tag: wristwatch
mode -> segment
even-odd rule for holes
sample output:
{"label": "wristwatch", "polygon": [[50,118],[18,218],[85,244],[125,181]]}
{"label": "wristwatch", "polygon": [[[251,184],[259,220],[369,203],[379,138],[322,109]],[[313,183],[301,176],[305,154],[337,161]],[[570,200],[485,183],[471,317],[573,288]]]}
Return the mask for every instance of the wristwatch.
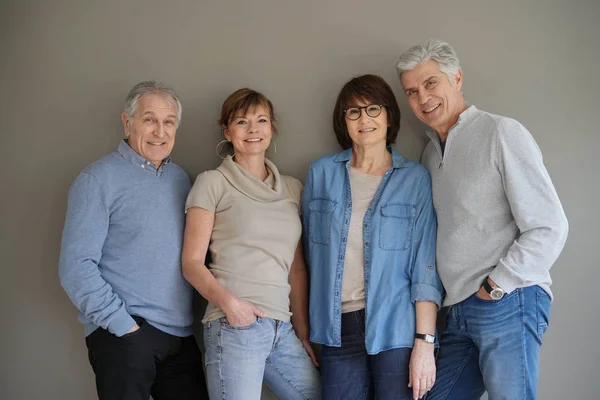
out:
{"label": "wristwatch", "polygon": [[416,338],[414,339],[420,339],[430,344],[434,344],[435,342],[435,336],[427,334],[425,334],[415,333],[414,337]]}
{"label": "wristwatch", "polygon": [[487,277],[483,282],[482,286],[483,286],[486,291],[490,296],[493,300],[500,300],[506,293],[502,288],[495,286],[497,287],[492,287],[489,283]]}

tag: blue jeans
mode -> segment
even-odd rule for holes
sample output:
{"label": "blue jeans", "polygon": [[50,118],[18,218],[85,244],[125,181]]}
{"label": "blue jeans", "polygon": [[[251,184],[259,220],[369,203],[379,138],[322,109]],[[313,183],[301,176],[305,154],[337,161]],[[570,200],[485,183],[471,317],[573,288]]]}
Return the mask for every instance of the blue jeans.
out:
{"label": "blue jeans", "polygon": [[205,360],[208,390],[211,400],[260,400],[263,378],[265,382],[279,398],[293,400],[320,399],[319,375],[296,335],[290,323],[266,318],[258,318],[251,325],[243,327],[231,327],[225,317],[205,323],[204,328],[204,340],[206,349]]}
{"label": "blue jeans", "polygon": [[374,355],[367,354],[365,343],[365,315],[364,310],[342,314],[341,331],[342,346],[338,347],[322,346],[321,370],[322,376],[322,398],[329,400],[363,400],[376,398],[380,400],[395,399],[393,400],[412,399],[412,389],[408,388],[409,365],[412,348],[391,349]]}
{"label": "blue jeans", "polygon": [[447,319],[447,325],[441,340],[437,366],[437,378],[434,386],[428,395],[426,400],[472,400],[479,399],[487,389],[489,400],[532,400],[537,398],[537,387],[539,367],[539,353],[542,343],[542,337],[548,327],[550,310],[550,296],[537,285],[515,290],[498,301],[480,299],[475,294],[450,308]]}

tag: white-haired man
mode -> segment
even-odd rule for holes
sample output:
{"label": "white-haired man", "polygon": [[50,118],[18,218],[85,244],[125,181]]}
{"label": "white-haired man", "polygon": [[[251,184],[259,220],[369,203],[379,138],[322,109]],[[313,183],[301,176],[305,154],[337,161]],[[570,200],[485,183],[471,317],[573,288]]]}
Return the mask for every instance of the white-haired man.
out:
{"label": "white-haired man", "polygon": [[79,319],[84,325],[89,359],[95,374],[98,395],[101,400],[148,400],[151,394],[155,400],[193,400],[208,399],[202,368],[202,359],[192,332],[192,288],[183,277],[181,269],[181,253],[185,220],[184,207],[190,187],[189,176],[169,158],[181,118],[181,102],[172,89],[156,81],[146,81],[135,85],[128,95],[122,117],[126,139],[120,142],[117,150],[86,167],[75,180],[70,189],[62,243],[59,272],[62,285],[79,311]]}
{"label": "white-haired man", "polygon": [[411,109],[418,118],[432,129],[426,133],[431,140],[423,152],[422,161],[431,174],[434,204],[438,218],[437,257],[438,272],[446,291],[444,306],[450,306],[440,345],[436,382],[428,395],[427,400],[479,399],[486,390],[490,400],[507,399],[536,399],[539,364],[539,352],[548,324],[551,298],[549,270],[561,252],[567,237],[568,225],[563,209],[543,162],[541,152],[530,133],[518,122],[512,119],[488,113],[466,104],[461,90],[463,79],[457,54],[448,43],[438,40],[431,40],[406,50],[397,62],[397,70]]}

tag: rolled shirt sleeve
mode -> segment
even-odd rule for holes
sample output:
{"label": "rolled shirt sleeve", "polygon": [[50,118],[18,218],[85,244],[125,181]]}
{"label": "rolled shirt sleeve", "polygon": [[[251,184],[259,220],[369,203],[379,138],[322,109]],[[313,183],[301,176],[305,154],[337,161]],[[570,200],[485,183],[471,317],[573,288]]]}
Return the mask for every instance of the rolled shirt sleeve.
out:
{"label": "rolled shirt sleeve", "polygon": [[436,246],[437,222],[432,200],[431,182],[429,173],[425,172],[421,181],[420,190],[420,194],[417,206],[416,220],[414,225],[413,240],[413,253],[411,281],[411,300],[413,303],[417,301],[432,301],[440,307],[444,291],[441,281],[438,275],[435,262]]}

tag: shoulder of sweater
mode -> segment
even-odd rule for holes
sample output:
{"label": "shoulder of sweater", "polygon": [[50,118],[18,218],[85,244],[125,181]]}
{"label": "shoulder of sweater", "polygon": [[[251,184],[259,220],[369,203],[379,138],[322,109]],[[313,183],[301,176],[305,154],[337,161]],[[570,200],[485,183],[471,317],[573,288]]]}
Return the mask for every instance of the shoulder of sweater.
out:
{"label": "shoulder of sweater", "polygon": [[188,176],[187,172],[180,166],[177,164],[173,162],[169,163],[170,168],[171,168],[178,174]]}
{"label": "shoulder of sweater", "polygon": [[284,185],[287,189],[288,193],[290,193],[295,202],[300,203],[302,197],[303,189],[303,185],[300,180],[290,176],[284,175],[279,175]]}
{"label": "shoulder of sweater", "polygon": [[114,172],[120,173],[124,167],[128,166],[127,165],[117,151],[108,154],[86,166],[82,171],[82,173],[87,173],[102,181],[103,180],[109,179],[113,176]]}
{"label": "shoulder of sweater", "polygon": [[302,191],[303,186],[302,182],[298,179],[294,177],[285,175],[280,175],[281,180],[283,181],[286,186],[293,188],[298,188]]}
{"label": "shoulder of sweater", "polygon": [[520,130],[525,129],[523,125],[518,121],[512,118],[495,114],[490,113],[485,111],[479,110],[480,114],[473,122],[477,130],[481,130],[480,125],[484,124],[493,127],[490,133],[497,135],[500,134],[500,135],[513,132],[515,130]]}
{"label": "shoulder of sweater", "polygon": [[215,184],[226,180],[225,176],[219,170],[214,169],[212,170],[208,170],[200,173],[195,177],[194,183],[198,182],[204,184]]}

